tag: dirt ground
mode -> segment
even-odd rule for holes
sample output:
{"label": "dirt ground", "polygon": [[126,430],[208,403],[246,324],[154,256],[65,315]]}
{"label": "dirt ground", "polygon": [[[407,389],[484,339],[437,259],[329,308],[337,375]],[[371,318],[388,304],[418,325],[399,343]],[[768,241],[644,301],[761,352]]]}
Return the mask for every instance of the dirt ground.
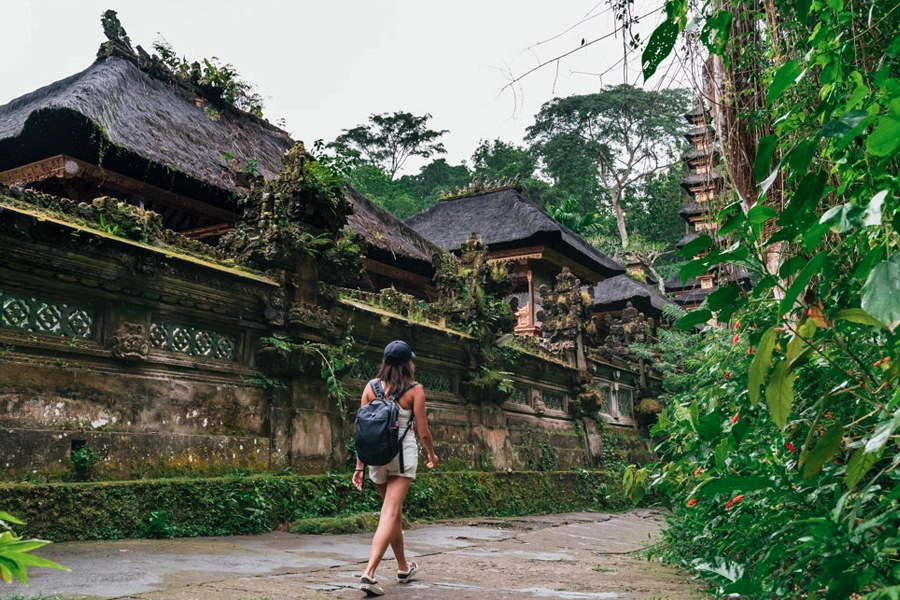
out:
{"label": "dirt ground", "polygon": [[[647,558],[647,551],[664,522],[656,511],[641,510],[622,514],[576,513],[509,519],[478,519],[420,525],[405,533],[408,558],[419,563],[421,570],[415,581],[402,585],[395,582],[396,564],[389,553],[377,571],[380,583],[386,588],[385,598],[422,599],[629,599],[688,600],[702,597],[695,587],[673,570]],[[64,543],[50,546],[40,554],[71,568],[70,573],[33,569],[30,586],[0,586],[0,598],[58,595],[68,598],[83,597],[160,600],[214,599],[219,600],[358,599],[364,596],[356,587],[367,557],[371,535],[310,536],[275,532],[263,535],[191,539]]]}

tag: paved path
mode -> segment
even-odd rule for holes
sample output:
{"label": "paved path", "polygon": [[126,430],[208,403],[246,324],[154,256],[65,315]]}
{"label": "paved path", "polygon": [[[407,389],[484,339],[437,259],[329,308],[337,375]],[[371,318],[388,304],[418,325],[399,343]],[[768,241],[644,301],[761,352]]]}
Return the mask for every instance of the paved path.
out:
{"label": "paved path", "polygon": [[[646,560],[644,549],[658,532],[663,519],[652,510],[620,514],[578,513],[509,519],[478,519],[423,525],[405,533],[408,557],[419,562],[421,570],[415,581],[404,586],[394,583],[395,562],[388,556],[377,573],[387,592],[385,598],[442,600],[483,599],[526,600],[536,598],[571,600],[632,599],[692,599],[690,586],[671,570]],[[65,597],[172,600],[202,599],[217,600],[360,599],[364,595],[355,588],[367,557],[371,534],[319,536],[275,532],[262,535],[168,540],[138,540],[59,543],[37,552],[72,569],[69,573],[43,569],[31,570],[30,586],[0,584],[0,598],[59,594]]]}

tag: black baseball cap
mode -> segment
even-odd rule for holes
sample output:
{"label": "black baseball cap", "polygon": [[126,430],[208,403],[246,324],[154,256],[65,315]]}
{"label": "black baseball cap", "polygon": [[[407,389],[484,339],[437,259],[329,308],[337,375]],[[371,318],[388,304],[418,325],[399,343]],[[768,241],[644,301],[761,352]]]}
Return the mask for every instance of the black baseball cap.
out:
{"label": "black baseball cap", "polygon": [[384,362],[393,365],[397,365],[405,363],[415,358],[415,354],[407,343],[401,340],[396,340],[389,343],[384,350]]}

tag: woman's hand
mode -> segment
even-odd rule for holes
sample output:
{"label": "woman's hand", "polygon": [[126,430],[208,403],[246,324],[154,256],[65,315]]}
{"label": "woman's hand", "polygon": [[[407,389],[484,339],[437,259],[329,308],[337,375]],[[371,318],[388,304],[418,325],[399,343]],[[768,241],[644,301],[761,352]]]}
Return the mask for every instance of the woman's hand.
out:
{"label": "woman's hand", "polygon": [[353,485],[358,491],[362,491],[363,486],[363,482],[364,472],[361,470],[356,470],[353,475],[352,480]]}
{"label": "woman's hand", "polygon": [[429,452],[431,453],[428,453],[427,467],[430,469],[434,468],[435,466],[438,462],[438,458],[434,452]]}

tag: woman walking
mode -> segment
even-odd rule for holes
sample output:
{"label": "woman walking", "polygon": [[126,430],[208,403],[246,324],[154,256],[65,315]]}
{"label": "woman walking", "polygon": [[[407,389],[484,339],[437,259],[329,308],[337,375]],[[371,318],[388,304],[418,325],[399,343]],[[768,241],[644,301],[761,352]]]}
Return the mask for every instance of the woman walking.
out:
{"label": "woman walking", "polygon": [[[439,458],[434,454],[433,442],[426,418],[423,387],[414,381],[415,369],[413,361],[415,355],[407,343],[399,340],[390,343],[385,347],[383,361],[377,375],[385,398],[400,393],[400,397],[395,399],[400,406],[399,431],[406,431],[398,456],[385,466],[368,466],[369,477],[375,485],[383,500],[378,526],[373,539],[367,566],[360,580],[360,588],[368,596],[379,596],[384,594],[384,590],[378,583],[375,572],[388,546],[392,548],[398,566],[397,579],[398,583],[409,583],[418,570],[418,564],[406,560],[402,529],[402,505],[411,483],[415,479],[418,460],[418,450],[415,437],[408,429],[410,420],[414,419],[416,431],[427,453],[427,467],[433,469]],[[358,490],[362,490],[364,465],[358,457],[352,483]],[[377,398],[371,381],[364,390],[361,401],[362,407]]]}

